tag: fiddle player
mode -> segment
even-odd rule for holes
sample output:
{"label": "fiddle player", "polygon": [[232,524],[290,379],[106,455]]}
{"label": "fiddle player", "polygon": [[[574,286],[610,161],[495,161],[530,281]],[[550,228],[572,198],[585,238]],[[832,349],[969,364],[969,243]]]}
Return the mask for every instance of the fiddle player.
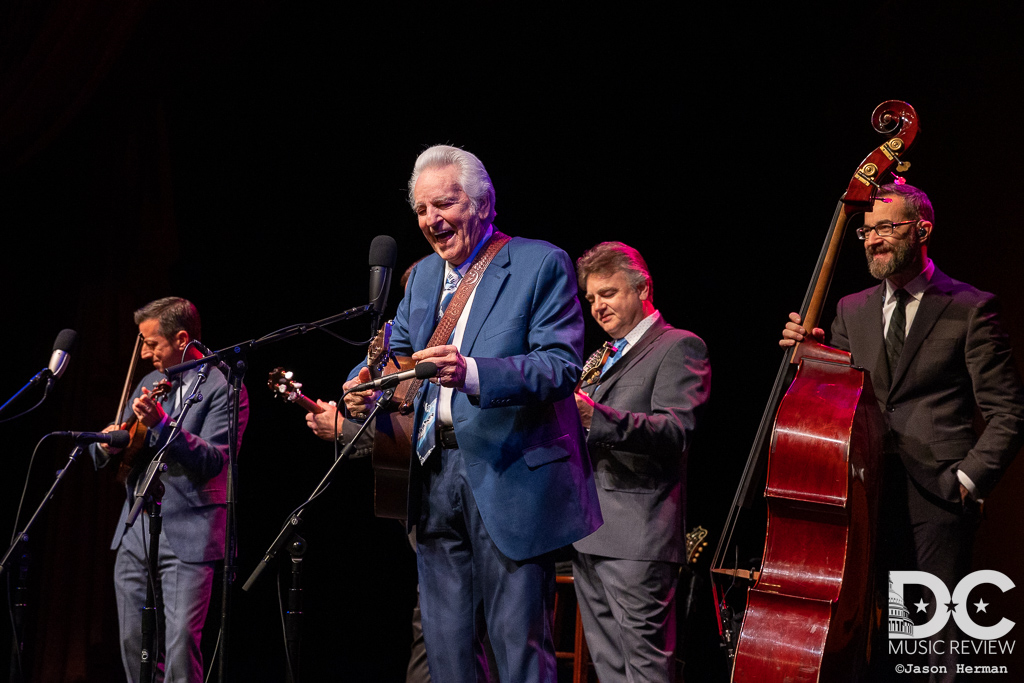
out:
{"label": "fiddle player", "polygon": [[[459,148],[438,145],[419,155],[409,182],[409,198],[421,231],[435,253],[415,266],[395,319],[390,345],[396,354],[437,365],[437,376],[415,396],[416,426],[410,472],[409,521],[416,529],[422,623],[431,678],[446,683],[476,683],[475,641],[486,627],[502,682],[556,683],[556,664],[551,628],[555,578],[554,551],[589,534],[599,526],[601,518],[583,431],[572,396],[581,363],[583,321],[569,256],[549,243],[503,236],[493,224],[495,195],[489,174],[477,157]],[[373,405],[371,391],[348,393],[344,403],[348,418],[365,419]],[[343,384],[346,391],[370,377],[364,366],[357,378]],[[466,277],[479,257],[483,273]]]}
{"label": "fiddle player", "polygon": [[[180,433],[163,455],[169,467],[160,477],[164,486],[157,580],[162,591],[163,619],[158,631],[162,636],[163,672],[165,681],[196,683],[203,682],[203,666],[200,643],[211,595],[215,565],[224,558],[230,399],[228,382],[219,370],[212,370],[202,388],[203,400],[193,405],[184,420]],[[176,416],[198,371],[193,368],[175,379],[174,388],[163,404],[152,397],[150,389],[170,366],[203,356],[190,341],[200,339],[200,316],[195,306],[183,298],[169,297],[148,303],[133,314],[142,339],[141,359],[151,361],[154,369],[138,384],[122,419],[126,420],[133,414],[146,428],[144,446],[153,454],[168,442],[171,415]],[[110,548],[117,551],[114,578],[119,620],[121,655],[128,682],[139,681],[142,644],[141,612],[146,604],[149,542],[149,517],[142,514],[130,529],[125,527],[138,474],[136,470],[126,483],[128,494]],[[121,450],[94,443],[90,452],[97,466],[104,466]],[[247,396],[243,386],[240,398],[239,446],[248,416]],[[125,423],[106,427],[105,432],[127,427]]]}
{"label": "fiddle player", "polygon": [[653,305],[653,283],[646,263],[638,251],[620,242],[604,242],[587,251],[577,262],[578,285],[585,290],[593,318],[612,339],[617,351],[607,359],[599,379],[575,394],[593,465],[604,526],[574,545],[573,574],[584,630],[596,671],[602,683],[675,680],[674,652],[676,644],[675,603],[680,566],[686,562],[685,517],[686,456],[696,427],[698,413],[709,397],[711,372],[705,344],[696,334],[670,326]]}
{"label": "fiddle player", "polygon": [[[863,240],[870,274],[883,283],[840,300],[831,331],[831,345],[852,353],[852,362],[869,370],[874,392],[888,427],[883,446],[886,468],[881,498],[878,561],[879,571],[917,570],[936,575],[951,591],[970,570],[972,547],[983,499],[989,495],[1024,442],[1024,389],[1014,363],[1009,340],[1001,324],[995,296],[944,275],[927,255],[934,228],[934,209],[923,191],[908,185],[891,184],[881,187],[873,207],[857,234]],[[945,655],[929,654],[929,665],[945,666],[947,674],[932,674],[934,681],[955,681],[957,654],[946,649]],[[789,347],[808,336],[797,313],[791,313],[779,345]],[[948,642],[961,637],[952,618],[935,638]],[[976,409],[984,419],[985,429],[978,437],[972,425]],[[816,328],[809,334],[821,342],[824,331]],[[937,605],[928,605],[929,618]]]}

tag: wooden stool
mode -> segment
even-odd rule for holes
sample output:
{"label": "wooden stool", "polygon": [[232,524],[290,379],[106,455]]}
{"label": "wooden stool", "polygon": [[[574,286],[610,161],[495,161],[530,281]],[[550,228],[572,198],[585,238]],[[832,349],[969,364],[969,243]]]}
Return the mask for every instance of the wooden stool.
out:
{"label": "wooden stool", "polygon": [[554,633],[559,633],[559,626],[563,623],[564,609],[560,611],[561,600],[559,595],[565,590],[563,586],[569,586],[569,591],[572,595],[572,604],[576,607],[573,646],[572,650],[565,651],[556,649],[555,655],[558,660],[570,660],[572,664],[572,683],[585,683],[589,680],[588,675],[588,667],[590,663],[589,651],[585,640],[579,608],[576,602],[574,587],[574,580],[572,575],[556,575],[556,590],[554,608]]}

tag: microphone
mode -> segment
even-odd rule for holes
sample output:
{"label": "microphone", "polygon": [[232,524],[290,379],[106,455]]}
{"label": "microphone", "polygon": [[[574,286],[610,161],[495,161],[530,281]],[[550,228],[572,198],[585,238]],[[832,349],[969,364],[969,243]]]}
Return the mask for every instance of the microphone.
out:
{"label": "microphone", "polygon": [[368,389],[379,390],[395,387],[403,381],[411,379],[416,379],[421,380],[431,378],[437,375],[438,370],[435,364],[430,362],[424,362],[418,364],[412,369],[387,375],[377,379],[357,385],[345,393],[368,390]]}
{"label": "microphone", "polygon": [[70,356],[76,345],[78,335],[76,331],[69,329],[64,329],[59,334],[54,344],[53,350],[48,367],[52,380],[59,379],[65,371],[69,362]]}
{"label": "microphone", "polygon": [[[192,340],[193,345],[205,356],[214,356],[215,354],[199,340]],[[226,375],[230,374],[230,369],[226,363],[217,356],[217,367]]]}
{"label": "microphone", "polygon": [[131,440],[131,436],[127,430],[116,430],[111,432],[101,433],[68,431],[54,432],[50,436],[70,437],[74,439],[77,445],[82,445],[92,443],[101,443],[108,444],[116,448],[124,448],[128,446]]}
{"label": "microphone", "polygon": [[381,316],[386,306],[391,282],[391,277],[397,258],[397,245],[395,239],[386,235],[378,235],[371,243],[369,255],[370,274],[369,285],[369,297],[374,317],[374,327]]}

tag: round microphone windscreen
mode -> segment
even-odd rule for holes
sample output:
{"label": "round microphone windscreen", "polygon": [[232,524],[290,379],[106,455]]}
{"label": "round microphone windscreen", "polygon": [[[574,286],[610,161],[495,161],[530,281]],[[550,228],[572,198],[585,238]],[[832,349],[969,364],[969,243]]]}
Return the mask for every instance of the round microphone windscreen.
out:
{"label": "round microphone windscreen", "polygon": [[397,243],[393,237],[386,235],[379,235],[372,240],[369,255],[369,266],[384,266],[390,268],[394,268],[397,260]]}
{"label": "round microphone windscreen", "polygon": [[415,377],[418,379],[427,379],[436,376],[437,372],[437,368],[435,364],[430,362],[423,362],[415,365]]}
{"label": "round microphone windscreen", "polygon": [[130,445],[131,439],[129,432],[125,430],[117,430],[109,433],[110,439],[110,446],[122,449]]}
{"label": "round microphone windscreen", "polygon": [[59,334],[54,344],[53,351],[60,350],[69,352],[73,351],[75,346],[76,346],[78,334],[75,330],[69,329],[63,329]]}

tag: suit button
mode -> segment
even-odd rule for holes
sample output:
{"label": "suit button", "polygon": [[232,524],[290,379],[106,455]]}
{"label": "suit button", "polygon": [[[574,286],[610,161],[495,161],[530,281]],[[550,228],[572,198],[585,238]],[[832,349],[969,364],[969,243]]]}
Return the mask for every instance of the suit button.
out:
{"label": "suit button", "polygon": [[892,405],[890,404],[886,406],[886,411],[891,413],[895,411],[895,407]]}

